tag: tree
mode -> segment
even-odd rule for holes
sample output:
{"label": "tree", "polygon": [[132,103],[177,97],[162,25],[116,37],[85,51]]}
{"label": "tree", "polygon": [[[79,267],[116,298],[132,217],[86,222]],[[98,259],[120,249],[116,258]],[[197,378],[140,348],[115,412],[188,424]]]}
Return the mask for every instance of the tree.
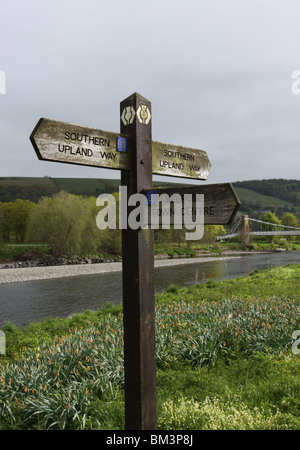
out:
{"label": "tree", "polygon": [[61,191],[52,197],[43,197],[39,202],[37,206],[32,212],[28,225],[28,239],[47,243],[52,249],[54,256],[80,254],[88,250],[94,251],[97,246],[92,244],[97,242],[96,236],[97,230],[93,215],[92,200],[88,199]]}
{"label": "tree", "polygon": [[[271,226],[273,225],[268,225],[271,224],[278,225],[282,224],[281,223],[280,219],[274,214],[276,213],[269,212],[264,215],[262,220],[269,223],[270,224],[262,224],[262,230],[265,231],[271,231],[275,230],[275,227]],[[270,242],[272,242],[273,238],[273,236],[270,236]],[[276,230],[279,231],[280,229],[281,228],[277,227],[276,226]]]}
{"label": "tree", "polygon": [[202,242],[209,243],[213,243],[216,241],[216,237],[221,235],[225,235],[227,233],[226,232],[225,228],[221,225],[205,225],[205,229],[204,236]]}
{"label": "tree", "polygon": [[[114,197],[115,201],[116,209],[115,221],[116,229],[112,229],[108,228],[99,230],[99,248],[104,252],[115,254],[120,254],[122,251],[122,235],[121,231],[118,227],[119,223],[119,217],[120,213],[119,206],[119,193],[109,194]],[[96,198],[95,200],[95,206],[96,204]],[[99,214],[99,209],[97,209],[97,210]]]}
{"label": "tree", "polygon": [[11,215],[11,224],[13,228],[15,235],[16,240],[20,242],[24,242],[26,231],[28,221],[32,211],[37,205],[29,200],[16,199],[12,204]]}
{"label": "tree", "polygon": [[[282,224],[286,226],[297,227],[299,227],[299,223],[295,215],[287,212],[288,213],[285,213],[282,219]],[[291,240],[291,236],[289,236],[289,243]]]}
{"label": "tree", "polygon": [[299,227],[299,224],[297,219],[295,215],[291,213],[287,212],[288,213],[285,213],[282,219],[282,225],[294,227]]}
{"label": "tree", "polygon": [[[270,223],[268,224],[263,224],[262,229],[265,231],[273,231],[274,229],[275,228],[271,225],[268,225],[270,224],[279,225],[281,224],[281,222],[279,218],[274,214],[276,213],[269,212],[264,215],[262,220],[265,222],[266,222]],[[276,227],[276,229],[281,229],[277,227]]]}
{"label": "tree", "polygon": [[97,228],[96,223],[97,208],[96,207],[96,198],[94,197],[82,198],[82,208],[85,213],[85,219],[82,230],[81,235],[81,250],[82,254],[89,255],[95,254],[99,251],[100,245],[100,230]]}
{"label": "tree", "polygon": [[2,238],[3,242],[9,242],[11,233],[12,231],[12,215],[13,203],[11,202],[1,202],[0,205],[0,231]]}
{"label": "tree", "polygon": [[26,230],[28,220],[33,209],[36,207],[35,203],[28,200],[17,199],[13,202],[0,203],[0,233],[4,242],[9,242],[14,234],[15,239],[20,242],[24,241]]}

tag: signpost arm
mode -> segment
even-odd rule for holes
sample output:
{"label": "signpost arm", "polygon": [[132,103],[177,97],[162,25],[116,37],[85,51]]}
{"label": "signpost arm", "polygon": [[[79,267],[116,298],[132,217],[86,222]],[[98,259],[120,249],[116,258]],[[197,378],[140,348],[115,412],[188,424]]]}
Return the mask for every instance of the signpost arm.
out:
{"label": "signpost arm", "polygon": [[[127,225],[127,229],[122,229],[123,293],[124,332],[125,397],[125,429],[147,430],[156,429],[156,372],[155,349],[155,313],[153,232],[150,228],[133,230]],[[151,102],[136,93],[123,101],[120,106],[121,116],[121,132],[127,135],[131,141],[131,171],[121,170],[121,185],[127,187],[127,196],[147,190],[152,188],[152,145],[151,122]],[[128,206],[128,215],[130,210]]]}

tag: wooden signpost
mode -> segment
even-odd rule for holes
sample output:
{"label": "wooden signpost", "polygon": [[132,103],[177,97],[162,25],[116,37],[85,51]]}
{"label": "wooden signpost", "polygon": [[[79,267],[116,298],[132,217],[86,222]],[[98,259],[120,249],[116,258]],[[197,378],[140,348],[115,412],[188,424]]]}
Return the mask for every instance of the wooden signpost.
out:
{"label": "wooden signpost", "polygon": [[[132,123],[121,120],[121,126],[127,134],[120,134],[48,119],[40,118],[30,137],[32,143],[39,159],[44,160],[65,163],[91,166],[121,170],[131,170],[132,139],[128,134],[128,127]],[[206,180],[211,166],[205,151],[193,149],[152,141],[152,153],[151,174]],[[151,122],[143,124],[149,126]]]}
{"label": "wooden signpost", "polygon": [[[127,187],[127,196],[153,191],[152,174],[155,174],[204,180],[208,177],[211,165],[205,151],[167,144],[152,141],[151,125],[152,121],[151,103],[139,94],[135,93],[120,103],[120,134],[46,119],[39,120],[30,137],[33,146],[39,159],[44,160],[121,170],[121,184]],[[125,397],[125,425],[127,430],[156,430],[156,376],[155,331],[154,266],[153,231],[150,227],[135,230],[130,228],[122,229],[122,258],[124,333]],[[205,215],[205,223],[229,223],[233,218],[239,206],[239,201],[230,184],[201,187],[191,187],[155,190],[156,193],[165,192],[172,196],[172,192],[204,194],[204,203],[209,213]],[[130,206],[126,214],[130,215]],[[206,196],[209,202],[206,206]]]}
{"label": "wooden signpost", "polygon": [[206,180],[209,174],[211,164],[205,151],[201,150],[197,150],[185,147],[171,145],[153,141],[152,144],[152,173],[154,174],[185,178],[190,178],[202,180]]}
{"label": "wooden signpost", "polygon": [[[153,230],[149,229],[134,230],[127,228],[122,231],[122,259],[123,295],[124,347],[125,383],[125,421],[127,429],[156,429],[156,368],[155,345],[155,315]],[[131,171],[121,171],[121,184],[127,187],[128,198],[131,194],[140,193],[145,189],[152,189],[152,151],[151,120],[146,123],[138,118],[127,124],[122,121],[122,112],[130,109],[136,112],[143,107],[144,111],[144,121],[151,113],[151,105],[149,101],[137,94],[135,94],[121,102],[121,132],[129,135],[132,140],[132,150]]]}
{"label": "wooden signpost", "polygon": [[126,170],[130,170],[129,147],[128,138],[116,133],[80,126],[43,118],[41,118],[38,122],[30,137],[32,143],[39,159],[58,162],[91,166],[113,169]]}
{"label": "wooden signpost", "polygon": [[205,225],[227,225],[232,222],[241,203],[231,183],[218,184],[199,186],[181,186],[169,188],[159,188],[144,192],[149,197],[152,193],[152,202],[149,198],[148,220],[150,225],[153,216],[159,216],[159,223],[162,224],[162,217],[170,212],[170,224],[173,225],[177,223],[175,219],[174,210],[174,204],[172,203],[163,210],[161,203],[159,201],[159,197],[163,194],[167,194],[171,199],[174,194],[180,194],[181,198],[186,194],[192,194],[193,200],[191,211],[184,209],[184,200],[181,201],[182,207],[182,213],[191,216],[191,221],[195,223],[196,210],[194,209],[197,207],[195,198],[196,194],[203,194],[205,203],[203,212]]}

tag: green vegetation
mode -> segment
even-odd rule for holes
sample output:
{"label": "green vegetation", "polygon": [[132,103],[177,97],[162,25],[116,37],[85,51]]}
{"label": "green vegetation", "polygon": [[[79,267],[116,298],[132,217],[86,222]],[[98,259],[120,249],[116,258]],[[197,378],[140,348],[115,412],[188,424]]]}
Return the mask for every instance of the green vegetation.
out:
{"label": "green vegetation", "polygon": [[63,191],[52,197],[45,197],[41,199],[30,216],[28,221],[27,228],[28,240],[42,242],[48,245],[52,250],[54,256],[81,254],[97,254],[101,236],[97,228],[95,218],[97,212],[96,207],[96,202],[94,198],[88,198],[66,193]]}
{"label": "green vegetation", "polygon": [[22,259],[27,258],[29,259],[37,255],[47,254],[51,251],[48,245],[42,244],[37,244],[31,243],[33,244],[8,244],[0,246],[0,260],[9,260],[18,259],[19,256],[22,255]]}
{"label": "green vegetation", "polygon": [[[9,254],[8,244],[26,244],[32,246],[34,242],[48,247],[48,252],[52,252],[54,256],[91,256],[103,253],[117,255],[121,254],[121,230],[99,230],[96,225],[96,218],[100,209],[96,207],[96,197],[102,193],[114,194],[118,206],[118,194],[119,180],[58,178],[19,178],[0,178],[0,202],[0,256]],[[249,212],[257,218],[270,222],[290,226],[299,226],[299,191],[300,182],[293,180],[263,180],[255,182],[236,182],[235,186],[242,200],[242,207],[238,214]],[[205,251],[205,246],[213,246],[213,253],[222,253],[228,244],[216,244],[216,236],[226,233],[224,226],[205,226],[205,234],[198,246],[199,242],[185,242],[185,230],[155,230],[154,235],[156,248],[155,253],[165,253],[171,257],[184,256],[196,256],[201,251]],[[267,238],[252,239],[252,248],[258,248],[260,244],[268,243],[271,249],[280,247],[292,249],[297,248],[296,238],[290,237],[287,241],[271,237]],[[164,185],[171,186],[176,184],[154,182],[154,185]],[[252,209],[271,208],[271,211],[255,211]],[[268,230],[270,226],[264,225],[262,230]]]}
{"label": "green vegetation", "polygon": [[[279,249],[294,251],[292,250],[300,250],[300,243],[292,238],[287,240],[287,239],[279,237],[274,237],[270,240],[269,236],[268,238],[253,238],[247,247],[241,243],[237,238],[229,242],[229,241],[209,243],[196,242],[196,241],[189,244],[186,242],[180,244],[180,246],[175,242],[164,243],[156,242],[154,244],[154,251],[155,255],[167,255],[171,258],[182,257],[195,257],[208,255],[219,256],[228,252],[260,251],[269,251],[273,252]],[[206,237],[209,241],[209,236]]]}
{"label": "green vegetation", "polygon": [[271,197],[276,197],[280,199],[284,202],[290,202],[294,203],[298,201],[300,197],[300,180],[270,179],[267,180],[252,180],[234,183],[236,188],[245,188],[259,193]]}
{"label": "green vegetation", "polygon": [[103,193],[112,193],[118,190],[120,180],[108,179],[72,178],[30,177],[0,177],[0,201],[5,202],[13,201],[17,199],[26,199],[37,203],[42,196],[51,196],[62,190],[72,194],[91,196],[97,196]]}
{"label": "green vegetation", "polygon": [[239,182],[235,182],[234,186],[242,202],[242,211],[251,214],[259,214],[263,211],[270,210],[280,217],[286,212],[291,212],[296,214],[299,216],[300,209],[299,205],[300,193],[300,180],[271,179],[269,180],[252,180]]}
{"label": "green vegetation", "polygon": [[[271,297],[279,298],[284,297],[292,298],[300,303],[300,266],[294,265],[289,265],[282,268],[274,268],[264,271],[256,269],[247,276],[238,277],[217,282],[210,280],[203,284],[196,284],[179,291],[186,301],[193,301],[197,298],[205,299],[209,301],[214,301],[218,299],[238,298],[241,297],[246,298],[250,297],[259,298],[265,300]],[[162,294],[157,294],[158,301],[176,301],[176,294],[173,298],[171,293],[167,292]]]}
{"label": "green vegetation", "polygon": [[[98,230],[96,219],[100,209],[96,204],[96,197],[68,193],[64,191],[60,191],[54,195],[41,197],[37,204],[28,200],[17,199],[13,202],[0,202],[0,259],[14,259],[18,253],[12,245],[24,246],[20,253],[26,254],[26,246],[30,253],[36,242],[40,253],[52,253],[53,257],[70,256],[90,257],[104,253],[114,256],[121,254],[121,231],[108,229]],[[292,249],[299,249],[299,244],[296,237],[285,239],[281,237],[252,238],[251,245],[246,248],[240,243],[238,238],[229,242],[216,243],[216,236],[226,234],[226,229],[220,225],[206,225],[204,236],[200,241],[185,241],[185,229],[177,230],[173,228],[154,230],[155,254],[166,254],[170,257],[191,257],[206,253],[221,254],[228,249],[242,250],[249,249],[264,249],[275,250],[279,248]],[[274,212],[268,212],[261,217],[262,220],[279,225],[298,226],[299,222],[294,214],[287,212],[279,219]],[[116,224],[118,228],[118,213],[119,193],[114,193],[117,207],[117,217]],[[261,230],[269,230],[272,225],[263,225]],[[68,183],[72,184],[72,179],[62,179],[64,184]],[[86,185],[82,184],[82,189]]]}
{"label": "green vegetation", "polygon": [[[46,177],[0,177],[0,202],[12,202],[19,198],[19,199],[28,200],[37,203],[42,196],[52,196],[60,191],[64,191],[71,194],[97,197],[99,194],[108,193],[112,193],[117,192],[120,184],[120,179],[76,178],[53,178],[45,176]],[[175,185],[175,183],[153,182],[154,186],[159,186],[164,185],[171,186]]]}
{"label": "green vegetation", "polygon": [[[300,429],[300,390],[299,381],[300,355],[292,352],[292,333],[300,327],[300,265],[291,265],[281,268],[254,272],[247,276],[217,283],[212,281],[182,289],[174,286],[156,297],[156,312],[158,429],[182,430],[205,429]],[[50,319],[19,329],[9,322],[4,329],[7,339],[7,354],[0,356],[3,365],[0,371],[0,429],[80,429],[99,428],[116,430],[124,428],[123,343],[121,307],[108,307],[93,313],[88,311],[81,315],[77,314],[70,319]]]}
{"label": "green vegetation", "polygon": [[17,199],[29,200],[33,202],[37,202],[41,197],[46,195],[51,196],[59,190],[52,178],[48,177],[0,177],[0,202],[9,202],[14,201]]}
{"label": "green vegetation", "polygon": [[[99,230],[96,221],[97,215],[101,208],[96,206],[96,197],[88,197],[60,191],[52,196],[42,197],[37,204],[26,200],[17,199],[13,202],[0,203],[0,249],[0,257],[5,258],[11,253],[12,257],[16,255],[11,244],[27,244],[30,251],[34,241],[38,243],[55,257],[64,256],[90,256],[104,253],[114,255],[121,255],[121,229],[107,229]],[[168,253],[172,256],[180,255],[189,256],[194,256],[198,243],[185,242],[185,229],[177,230],[171,229],[169,230],[155,230],[155,242],[162,252],[164,244],[169,246]],[[225,233],[225,229],[221,226],[206,226],[204,242],[215,242],[216,235]],[[114,193],[117,207],[119,200],[119,193]],[[116,224],[119,223],[117,208],[117,217]],[[175,247],[172,242],[176,242]]]}
{"label": "green vegetation", "polygon": [[1,203],[0,201],[0,242],[8,242],[12,239],[18,242],[24,242],[27,226],[28,221],[30,216],[32,212],[36,206],[32,201],[18,199],[13,202]]}
{"label": "green vegetation", "polygon": [[109,237],[106,230],[98,230],[96,223],[96,217],[99,210],[96,206],[96,198],[70,194],[62,191],[54,195],[42,197],[37,204],[26,200],[17,199],[13,202],[0,203],[0,258],[16,257],[17,252],[15,251],[17,246],[22,247],[22,252],[31,251],[34,243],[38,243],[39,250],[43,252],[45,248],[55,256],[67,256],[76,255],[80,256],[91,255],[96,255],[100,253],[111,253],[115,254],[120,252],[121,236],[119,230],[110,230]]}
{"label": "green vegetation", "polygon": [[53,179],[57,186],[59,191],[64,191],[73,194],[79,195],[94,196],[96,197],[101,194],[106,193],[112,193],[117,192],[120,184],[120,180],[116,179],[104,179],[80,178],[76,179],[72,178],[55,178]]}
{"label": "green vegetation", "polygon": [[[30,200],[37,203],[42,196],[50,196],[62,190],[72,194],[98,197],[97,196],[103,193],[113,193],[117,191],[120,183],[119,179],[92,179],[82,178],[20,177],[0,177],[0,202],[7,202],[16,200],[17,198]],[[300,180],[269,179],[271,180],[253,180],[238,182],[234,182],[233,185],[241,199],[242,203],[241,211],[246,212],[253,213],[254,211],[271,210],[280,216],[286,212],[299,213],[300,185]],[[175,186],[177,183],[163,182],[154,182],[154,186]]]}
{"label": "green vegetation", "polygon": [[266,195],[260,193],[250,189],[239,187],[235,187],[236,191],[241,199],[246,199],[247,203],[252,204],[258,206],[258,209],[264,209],[272,207],[280,207],[278,206],[285,207],[283,206],[293,207],[294,203],[289,201],[285,201],[280,198],[274,196]]}
{"label": "green vegetation", "polygon": [[299,225],[297,218],[291,213],[287,213],[289,212],[285,213],[282,219],[281,224],[287,226],[298,227]]}
{"label": "green vegetation", "polygon": [[250,244],[248,248],[254,251],[274,251],[278,250],[278,248],[287,250],[291,251],[296,250],[300,250],[300,245],[298,240],[298,242],[293,240],[288,239],[288,240],[283,238],[273,237],[270,243],[269,241],[268,243],[267,239],[253,239]]}

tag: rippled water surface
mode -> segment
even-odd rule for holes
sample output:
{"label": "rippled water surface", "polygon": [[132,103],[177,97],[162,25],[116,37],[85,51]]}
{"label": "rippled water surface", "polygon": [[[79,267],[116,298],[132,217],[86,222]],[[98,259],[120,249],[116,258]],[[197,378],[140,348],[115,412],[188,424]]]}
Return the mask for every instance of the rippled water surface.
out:
{"label": "rippled water surface", "polygon": [[[118,304],[122,302],[122,272],[113,272],[94,275],[87,275],[49,280],[31,281],[20,283],[12,283],[0,285],[0,329],[7,320],[19,325],[23,325],[49,317],[63,317],[89,309],[96,310],[108,302]],[[155,288],[156,292],[166,289],[172,284],[176,284],[181,287],[204,281],[208,279],[220,280],[244,275],[250,273],[254,268],[263,269],[295,263],[300,263],[300,252],[283,252],[270,254],[253,254],[236,257],[229,257],[225,260],[216,258],[212,261],[205,261],[193,264],[184,264],[173,266],[160,267],[155,269]]]}

